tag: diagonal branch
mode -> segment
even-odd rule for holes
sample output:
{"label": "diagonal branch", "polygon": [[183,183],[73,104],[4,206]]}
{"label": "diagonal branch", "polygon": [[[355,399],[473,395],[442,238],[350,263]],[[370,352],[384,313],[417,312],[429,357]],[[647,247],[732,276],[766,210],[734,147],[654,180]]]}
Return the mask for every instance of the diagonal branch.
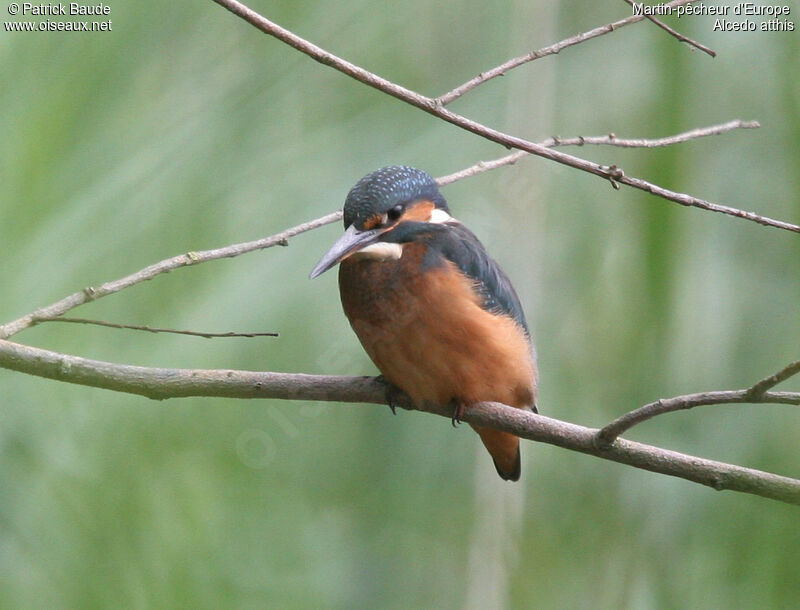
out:
{"label": "diagonal branch", "polygon": [[[642,15],[633,15],[624,19],[596,28],[526,54],[509,60],[498,66],[482,73],[437,98],[436,101],[442,106],[446,105],[493,78],[504,75],[512,69],[540,58],[559,53],[563,49],[612,32],[625,26],[642,21],[646,17]],[[674,7],[698,1],[699,0],[677,0],[665,4],[667,6]]]}
{"label": "diagonal branch", "polygon": [[336,211],[320,218],[304,223],[272,236],[252,241],[210,250],[190,252],[160,261],[125,277],[93,287],[89,286],[50,305],[39,309],[18,319],[0,326],[0,339],[6,339],[21,331],[42,321],[60,316],[72,309],[81,305],[151,279],[161,274],[180,268],[218,259],[235,257],[242,254],[279,245],[286,246],[289,238],[324,225],[337,221],[341,218],[341,211]]}
{"label": "diagonal branch", "polygon": [[[319,218],[306,222],[271,236],[252,241],[227,246],[210,250],[189,252],[160,261],[122,278],[93,287],[87,287],[52,304],[0,326],[0,339],[7,339],[17,333],[41,322],[59,321],[69,321],[59,317],[68,311],[86,303],[110,295],[178,268],[194,265],[223,258],[229,258],[279,245],[287,247],[289,238],[340,220],[342,216],[342,211],[336,211]],[[458,176],[454,174],[436,180],[440,185],[449,184],[468,175]],[[161,329],[147,329],[143,327],[136,327],[154,332],[167,332]],[[83,323],[103,324],[84,320]],[[209,336],[209,333],[200,333],[201,336]],[[115,325],[119,327],[132,327],[124,325]],[[106,326],[115,326],[106,322]],[[180,334],[190,334],[184,331]]]}
{"label": "diagonal branch", "polygon": [[777,373],[760,381],[748,389],[729,391],[713,391],[686,395],[655,401],[618,417],[600,430],[597,435],[597,442],[602,446],[607,446],[614,442],[619,436],[636,425],[661,414],[693,408],[699,406],[742,403],[760,404],[765,403],[800,405],[800,392],[768,392],[771,387],[800,372],[800,361],[794,361]]}
{"label": "diagonal branch", "polygon": [[[156,263],[121,279],[84,290],[0,327],[0,367],[71,383],[142,395],[156,399],[191,396],[222,396],[236,398],[269,398],[386,404],[385,385],[370,377],[351,378],[225,370],[164,369],[113,364],[21,345],[5,339],[22,330],[92,300],[119,291],[170,270],[279,245],[286,245],[290,237],[340,219],[342,212],[335,212],[267,238],[211,250],[191,252]],[[679,477],[718,489],[735,490],[800,505],[800,481],[760,471],[690,456],[618,438],[606,439],[600,431],[521,411],[495,403],[481,403],[470,408],[462,418],[467,422],[510,432],[531,440],[544,442],[644,469]],[[215,0],[263,30],[319,61],[444,120],[490,140],[598,175],[611,181],[624,183],[659,195],[672,201],[745,218],[762,224],[800,232],[800,227],[679,194],[635,178],[626,177],[622,171],[551,150],[551,146],[591,143],[621,145],[612,135],[595,138],[596,142],[552,140],[537,144],[496,131],[444,109],[441,103],[387,81],[333,55],[270,22],[234,0]],[[800,371],[800,363],[795,363],[746,390],[679,397],[667,401],[691,398],[698,404],[717,404],[724,393],[726,402],[776,402],[800,404],[800,393],[769,391],[774,385]],[[451,418],[451,409],[443,408],[430,411]],[[676,142],[683,134],[664,139],[658,146]],[[451,175],[438,180],[442,184],[458,179]],[[483,165],[501,166],[501,159]],[[676,0],[675,5],[695,0]]]}
{"label": "diagonal branch", "polygon": [[488,161],[481,161],[469,167],[437,179],[437,183],[441,186],[446,185],[459,180],[470,177],[501,167],[514,164],[522,158],[530,156],[529,152],[523,151],[517,151],[508,155]]}
{"label": "diagonal branch", "polygon": [[[687,37],[669,26],[665,23],[650,14],[645,15],[645,17],[659,27],[667,32],[678,40],[698,49],[706,53],[712,57],[716,57],[716,52],[708,47]],[[635,3],[631,0],[623,0],[633,7]]]}
{"label": "diagonal branch", "polygon": [[[374,377],[340,377],[228,370],[165,369],[115,364],[72,356],[0,340],[0,367],[60,381],[136,394],[159,400],[173,397],[206,396],[237,398],[258,398],[386,404],[386,387]],[[793,504],[800,505],[800,480],[675,452],[618,438],[611,446],[601,446],[596,442],[597,430],[535,414],[496,403],[480,403],[466,410],[463,416],[465,422],[505,431],[533,441],[543,442],[638,468],[681,478],[717,489],[744,492]],[[453,415],[451,407],[429,411],[449,418]]]}
{"label": "diagonal branch", "polygon": [[[122,278],[93,287],[87,287],[52,304],[0,326],[0,339],[6,339],[38,323],[56,321],[70,321],[59,317],[68,311],[86,303],[110,295],[178,268],[194,265],[223,258],[229,258],[279,245],[288,247],[288,239],[303,233],[340,220],[343,213],[339,210],[313,220],[305,222],[274,235],[256,240],[227,246],[210,250],[189,252],[160,261]],[[467,176],[454,177],[454,174],[436,180],[441,185],[448,184]],[[82,320],[82,323],[93,323],[101,325],[132,328],[131,326],[119,325]],[[162,329],[150,329],[143,327],[135,327],[153,332],[168,332]],[[194,334],[182,330],[179,334]],[[212,336],[207,333],[199,333],[200,336]]]}
{"label": "diagonal branch", "polygon": [[[510,148],[515,148],[598,176],[610,181],[612,185],[619,183],[628,185],[682,205],[716,212],[752,221],[764,225],[800,233],[800,226],[787,222],[773,219],[750,212],[715,203],[664,188],[641,179],[625,175],[623,171],[615,166],[605,166],[549,148],[491,128],[448,110],[435,100],[403,87],[340,58],[274,23],[235,0],[213,0],[218,4],[240,17],[261,31],[280,40],[325,65],[333,68],[361,82],[395,97],[432,115],[486,139]],[[675,0],[684,3],[691,0]]]}
{"label": "diagonal branch", "polygon": [[[94,287],[88,287],[46,307],[40,308],[32,313],[0,326],[0,339],[9,337],[35,324],[52,321],[77,322],[69,319],[59,318],[66,312],[85,303],[119,291],[180,267],[193,265],[222,258],[228,258],[278,245],[287,246],[289,238],[336,221],[341,218],[341,212],[337,211],[301,224],[269,237],[206,251],[191,252],[160,261],[125,277]],[[671,145],[702,137],[724,133],[739,128],[755,128],[760,125],[754,121],[733,120],[723,124],[697,129],[658,139],[621,139],[612,134],[604,136],[579,136],[570,138],[551,137],[538,144],[547,147],[592,144],[601,144],[625,147],[654,147]],[[521,158],[530,154],[525,151],[519,151],[491,161],[482,161],[466,169],[438,178],[437,183],[441,186],[493,169],[514,163]],[[131,325],[119,325],[79,319],[81,323],[92,323],[120,328],[133,328],[155,332],[176,332],[180,334],[196,334],[200,336],[239,336],[231,333],[194,333],[190,331],[171,331]]]}

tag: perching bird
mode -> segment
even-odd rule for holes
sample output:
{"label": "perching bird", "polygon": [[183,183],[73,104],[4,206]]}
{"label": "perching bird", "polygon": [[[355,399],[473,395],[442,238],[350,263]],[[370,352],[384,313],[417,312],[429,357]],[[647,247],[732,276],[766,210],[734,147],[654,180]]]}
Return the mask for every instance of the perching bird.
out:
{"label": "perching bird", "polygon": [[[471,231],[449,214],[449,208],[434,179],[424,171],[404,166],[388,166],[366,175],[348,192],[343,211],[345,233],[323,257],[309,275],[313,279],[340,262],[339,283],[342,307],[361,343],[386,380],[409,395],[415,404],[455,405],[455,421],[476,402],[493,401],[536,412],[537,371],[533,347],[520,302],[508,278]],[[518,481],[520,474],[519,437],[501,431],[473,426],[491,455],[499,475],[506,480]]]}

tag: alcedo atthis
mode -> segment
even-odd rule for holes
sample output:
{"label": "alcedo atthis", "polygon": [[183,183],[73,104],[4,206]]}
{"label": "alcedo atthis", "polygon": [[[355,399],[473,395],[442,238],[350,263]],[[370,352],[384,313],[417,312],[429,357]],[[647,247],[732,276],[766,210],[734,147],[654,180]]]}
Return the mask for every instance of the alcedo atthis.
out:
{"label": "alcedo atthis", "polygon": [[[346,231],[310,273],[313,279],[340,262],[339,283],[342,307],[356,335],[386,381],[405,392],[416,404],[453,405],[456,420],[477,401],[496,401],[518,408],[536,411],[537,370],[533,347],[519,298],[506,275],[471,231],[450,215],[449,207],[432,176],[412,167],[392,166],[373,171],[356,183],[347,196],[342,214]],[[506,480],[518,481],[520,474],[519,437],[501,431],[473,426],[491,455],[499,475]]]}

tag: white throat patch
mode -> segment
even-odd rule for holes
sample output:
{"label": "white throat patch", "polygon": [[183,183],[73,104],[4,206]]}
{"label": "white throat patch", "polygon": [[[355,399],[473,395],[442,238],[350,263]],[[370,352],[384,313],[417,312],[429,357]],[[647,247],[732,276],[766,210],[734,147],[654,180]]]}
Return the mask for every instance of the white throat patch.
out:
{"label": "white throat patch", "polygon": [[365,247],[351,255],[354,260],[359,259],[366,259],[383,261],[392,260],[397,260],[401,258],[403,251],[402,245],[398,243],[376,242]]}
{"label": "white throat patch", "polygon": [[[403,251],[403,244],[383,242],[378,241],[365,247],[350,255],[353,260],[364,259],[368,260],[387,261],[398,260],[402,257]],[[432,210],[430,218],[427,222],[437,224],[450,223],[457,223],[459,222],[444,210],[437,208]]]}

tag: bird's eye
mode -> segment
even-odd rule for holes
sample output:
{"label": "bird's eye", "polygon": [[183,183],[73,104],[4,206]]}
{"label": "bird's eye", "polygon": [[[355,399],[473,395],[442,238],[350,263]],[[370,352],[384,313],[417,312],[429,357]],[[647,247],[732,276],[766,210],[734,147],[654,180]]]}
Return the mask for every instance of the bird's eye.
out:
{"label": "bird's eye", "polygon": [[389,221],[395,221],[401,217],[404,211],[404,206],[401,204],[397,204],[387,211],[387,217]]}

